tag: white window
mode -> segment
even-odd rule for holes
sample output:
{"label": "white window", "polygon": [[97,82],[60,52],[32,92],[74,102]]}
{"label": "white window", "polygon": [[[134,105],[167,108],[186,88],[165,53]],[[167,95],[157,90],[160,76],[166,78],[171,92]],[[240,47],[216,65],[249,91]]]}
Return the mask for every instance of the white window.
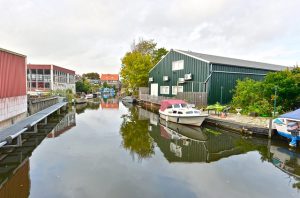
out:
{"label": "white window", "polygon": [[169,94],[169,86],[160,86],[160,94]]}
{"label": "white window", "polygon": [[183,86],[172,86],[172,95],[177,95],[177,92],[183,92]]}
{"label": "white window", "polygon": [[173,61],[172,64],[172,71],[179,70],[185,69],[184,68],[184,60],[181,60],[177,61]]}

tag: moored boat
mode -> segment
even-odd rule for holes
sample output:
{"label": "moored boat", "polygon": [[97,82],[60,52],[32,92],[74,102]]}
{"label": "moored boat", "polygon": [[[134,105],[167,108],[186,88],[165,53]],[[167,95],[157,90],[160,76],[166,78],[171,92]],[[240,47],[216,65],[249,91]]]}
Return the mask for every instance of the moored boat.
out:
{"label": "moored boat", "polygon": [[174,123],[190,125],[196,126],[200,126],[208,115],[201,112],[201,111],[194,108],[189,107],[187,103],[186,102],[182,100],[169,99],[167,100],[163,100],[160,107],[159,112],[161,118],[167,121],[174,122]]}
{"label": "moored boat", "polygon": [[298,109],[298,110],[284,114],[275,119],[274,120],[273,122],[277,131],[279,135],[287,138],[291,140],[289,144],[290,146],[295,147],[297,146],[297,141],[299,141],[300,139],[300,109]]}
{"label": "moored boat", "polygon": [[164,119],[160,118],[160,123],[164,128],[164,130],[168,130],[167,129],[175,132],[189,139],[191,139],[204,142],[208,140],[208,138],[206,134],[202,131],[201,127],[189,126],[165,121]]}
{"label": "moored boat", "polygon": [[126,97],[122,98],[122,102],[131,103],[135,103],[136,101],[136,99],[131,96],[124,96]]}

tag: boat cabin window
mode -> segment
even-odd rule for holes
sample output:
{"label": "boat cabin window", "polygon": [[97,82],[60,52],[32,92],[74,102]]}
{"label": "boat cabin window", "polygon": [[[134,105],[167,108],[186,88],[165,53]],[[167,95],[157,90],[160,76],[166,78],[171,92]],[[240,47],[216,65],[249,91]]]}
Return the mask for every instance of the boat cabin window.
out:
{"label": "boat cabin window", "polygon": [[182,109],[183,108],[187,108],[187,104],[181,104]]}
{"label": "boat cabin window", "polygon": [[174,114],[178,113],[176,112],[178,111],[173,111]]}
{"label": "boat cabin window", "polygon": [[186,114],[193,114],[193,111],[187,111]]}
{"label": "boat cabin window", "polygon": [[179,111],[178,110],[178,114],[183,114],[183,112]]}
{"label": "boat cabin window", "polygon": [[172,105],[171,105],[167,107],[167,109],[171,109],[172,107]]}
{"label": "boat cabin window", "polygon": [[180,104],[175,104],[174,103],[173,108],[180,108]]}
{"label": "boat cabin window", "polygon": [[194,111],[195,114],[199,114],[201,112],[199,111]]}

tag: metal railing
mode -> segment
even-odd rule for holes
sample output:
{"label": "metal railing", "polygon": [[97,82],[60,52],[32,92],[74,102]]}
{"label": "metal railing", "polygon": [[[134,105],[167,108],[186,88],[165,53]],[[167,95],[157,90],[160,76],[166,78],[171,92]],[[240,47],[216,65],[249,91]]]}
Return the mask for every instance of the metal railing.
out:
{"label": "metal railing", "polygon": [[160,104],[161,101],[167,99],[171,99],[171,97],[159,96],[155,96],[147,94],[140,94],[140,100],[147,102],[153,103],[156,104]]}

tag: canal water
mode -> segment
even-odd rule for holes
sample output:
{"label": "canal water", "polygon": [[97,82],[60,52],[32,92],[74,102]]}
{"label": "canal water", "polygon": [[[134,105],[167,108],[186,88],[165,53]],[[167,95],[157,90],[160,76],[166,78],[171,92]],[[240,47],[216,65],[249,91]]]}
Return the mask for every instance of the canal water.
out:
{"label": "canal water", "polygon": [[300,151],[287,148],[287,142],[246,137],[233,133],[218,130],[209,126],[201,127],[188,127],[162,121],[158,115],[144,109],[127,104],[123,104],[115,99],[109,99],[104,101],[81,105],[74,107],[66,114],[49,118],[49,124],[45,126],[40,126],[38,134],[27,134],[23,136],[23,146],[19,148],[6,148],[0,150],[0,197],[64,198],[115,197],[250,197],[300,197]]}

